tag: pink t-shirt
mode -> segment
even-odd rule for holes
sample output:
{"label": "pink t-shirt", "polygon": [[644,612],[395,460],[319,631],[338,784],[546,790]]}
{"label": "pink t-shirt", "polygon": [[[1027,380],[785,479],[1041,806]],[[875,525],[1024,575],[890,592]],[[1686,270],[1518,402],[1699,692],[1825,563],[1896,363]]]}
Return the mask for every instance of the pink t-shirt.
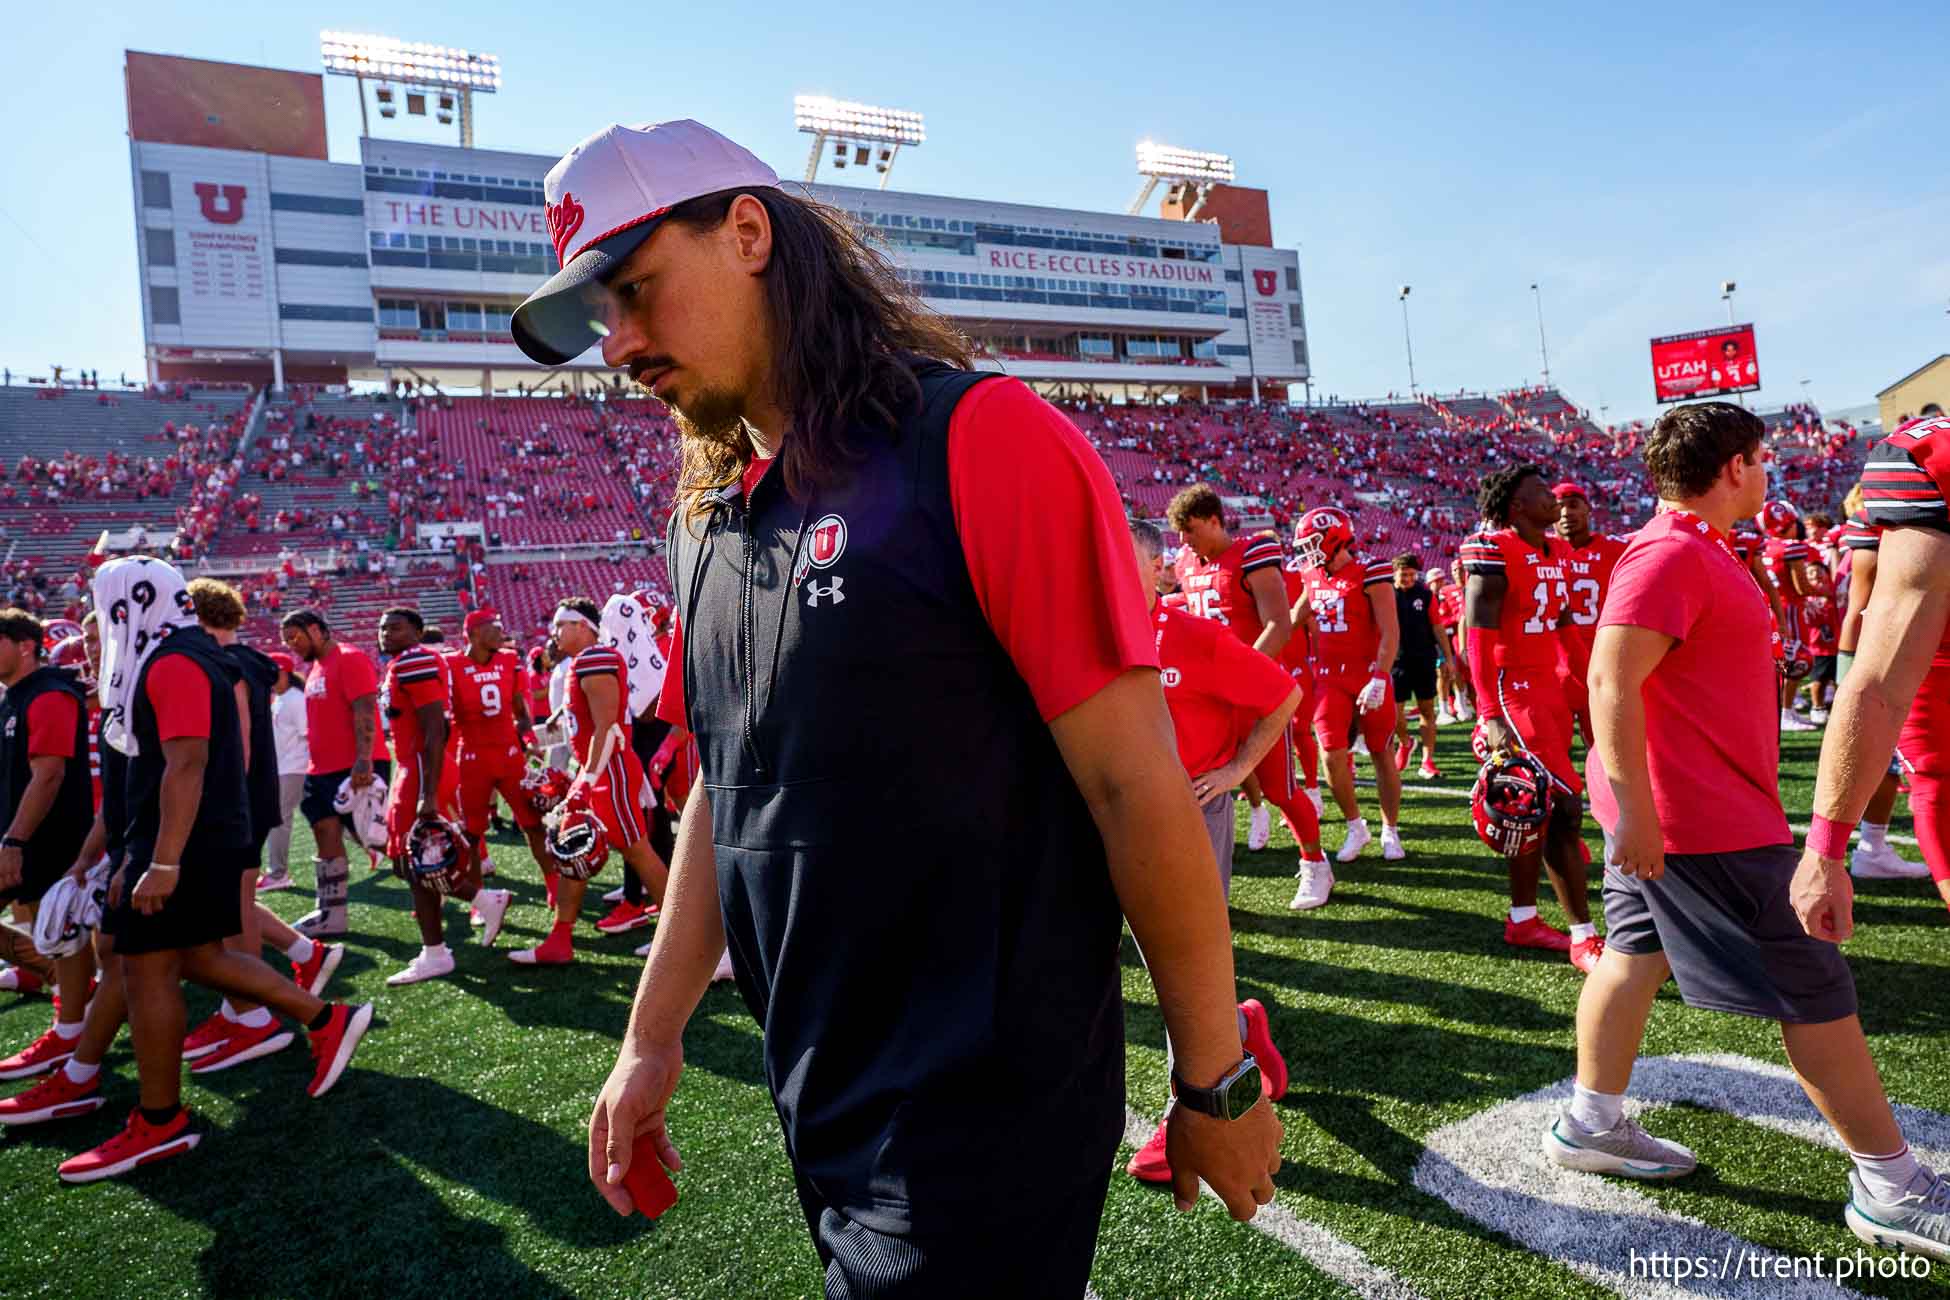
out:
{"label": "pink t-shirt", "polygon": [[[1663,512],[1642,528],[1617,563],[1598,626],[1635,626],[1673,636],[1678,642],[1652,672],[1642,689],[1650,776],[1666,852],[1680,854],[1722,853],[1793,843],[1778,791],[1779,708],[1770,608],[1748,571],[1697,523]],[[1618,808],[1595,747],[1586,770],[1593,814],[1604,827],[1616,824]]]}

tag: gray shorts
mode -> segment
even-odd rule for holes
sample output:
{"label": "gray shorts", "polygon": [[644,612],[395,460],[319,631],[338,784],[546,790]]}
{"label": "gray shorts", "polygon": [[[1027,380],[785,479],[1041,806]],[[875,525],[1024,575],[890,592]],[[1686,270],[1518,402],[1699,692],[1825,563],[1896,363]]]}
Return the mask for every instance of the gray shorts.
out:
{"label": "gray shorts", "polygon": [[1229,899],[1229,892],[1236,832],[1235,811],[1236,794],[1229,791],[1201,809],[1215,859],[1224,896]]}
{"label": "gray shorts", "polygon": [[1837,945],[1807,936],[1788,901],[1788,886],[1800,856],[1791,844],[1717,854],[1667,855],[1664,875],[1647,882],[1606,867],[1603,896],[1607,946],[1632,957],[1664,951],[1683,1001],[1694,1007],[1792,1023],[1823,1024],[1857,1013],[1857,1000],[1851,972]]}

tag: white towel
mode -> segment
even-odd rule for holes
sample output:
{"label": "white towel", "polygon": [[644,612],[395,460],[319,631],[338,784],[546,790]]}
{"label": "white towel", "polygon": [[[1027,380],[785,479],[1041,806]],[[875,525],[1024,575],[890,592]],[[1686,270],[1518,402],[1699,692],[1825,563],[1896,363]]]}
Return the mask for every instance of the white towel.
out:
{"label": "white towel", "polygon": [[102,664],[98,692],[102,710],[102,732],[111,745],[126,756],[135,757],[139,748],[130,726],[132,694],[143,667],[158,645],[178,628],[196,626],[194,607],[181,572],[166,562],[146,556],[129,556],[108,561],[98,569],[93,581],[93,598],[102,623]]}

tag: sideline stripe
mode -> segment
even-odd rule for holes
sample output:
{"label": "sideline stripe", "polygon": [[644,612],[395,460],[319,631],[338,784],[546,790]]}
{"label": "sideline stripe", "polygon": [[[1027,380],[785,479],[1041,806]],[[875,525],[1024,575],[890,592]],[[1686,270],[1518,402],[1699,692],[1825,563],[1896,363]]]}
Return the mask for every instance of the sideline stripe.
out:
{"label": "sideline stripe", "polygon": [[[1262,1207],[1247,1224],[1304,1257],[1310,1264],[1337,1279],[1368,1300],[1423,1300],[1422,1296],[1398,1276],[1370,1261],[1360,1250],[1325,1227],[1300,1219],[1276,1201]],[[1125,1140],[1134,1148],[1142,1147],[1152,1136],[1157,1123],[1127,1106]],[[1204,1195],[1219,1199],[1210,1187],[1200,1182]]]}

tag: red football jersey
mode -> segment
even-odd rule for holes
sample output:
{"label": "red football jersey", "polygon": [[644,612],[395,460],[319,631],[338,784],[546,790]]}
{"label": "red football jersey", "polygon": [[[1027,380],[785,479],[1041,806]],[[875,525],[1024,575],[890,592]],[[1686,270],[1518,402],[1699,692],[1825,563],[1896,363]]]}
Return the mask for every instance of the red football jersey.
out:
{"label": "red football jersey", "polygon": [[1181,550],[1176,566],[1182,592],[1191,613],[1228,625],[1248,646],[1256,641],[1263,627],[1254,597],[1246,584],[1246,577],[1263,569],[1281,567],[1283,557],[1278,536],[1269,530],[1234,540],[1225,552],[1210,561],[1203,560],[1188,546]]}
{"label": "red football jersey", "polygon": [[[1870,523],[1878,528],[1923,527],[1950,533],[1950,417],[1938,417],[1912,424],[1873,447],[1863,471],[1864,507]],[[1933,662],[1937,666],[1950,665],[1950,626],[1946,627]]]}
{"label": "red football jersey", "polygon": [[391,731],[396,761],[403,764],[415,764],[419,761],[424,741],[417,714],[418,708],[437,703],[445,714],[449,705],[448,681],[442,658],[430,647],[414,645],[397,655],[388,665],[379,694],[379,706]]}
{"label": "red football jersey", "polygon": [[1569,579],[1569,605],[1574,633],[1588,650],[1593,642],[1605,595],[1609,587],[1612,571],[1628,544],[1622,539],[1604,534],[1593,534],[1582,548],[1567,542]]}
{"label": "red football jersey", "polygon": [[1334,572],[1317,566],[1301,573],[1314,618],[1316,633],[1315,650],[1317,670],[1322,677],[1372,673],[1381,638],[1368,593],[1376,585],[1392,587],[1392,565],[1386,560],[1367,561],[1356,555]]}
{"label": "red football jersey", "polygon": [[627,727],[630,721],[628,710],[628,687],[624,659],[614,647],[597,643],[577,654],[572,661],[566,689],[566,706],[569,710],[576,756],[580,763],[587,764],[600,750],[592,752],[591,741],[594,730],[593,718],[583,687],[583,682],[594,677],[609,676],[618,690],[618,724]]}
{"label": "red football jersey", "polygon": [[502,753],[516,744],[516,702],[528,688],[527,675],[516,652],[504,646],[483,666],[469,654],[457,655],[448,660],[452,683],[453,710],[462,749],[470,753]]}
{"label": "red football jersey", "polygon": [[1767,537],[1762,548],[1762,565],[1777,589],[1784,604],[1800,602],[1805,599],[1794,587],[1791,567],[1812,559],[1812,552],[1806,542],[1798,539],[1787,539]]}
{"label": "red football jersey", "polygon": [[1559,654],[1558,626],[1570,604],[1570,546],[1555,534],[1547,534],[1541,547],[1528,546],[1512,526],[1470,536],[1461,547],[1461,556],[1467,573],[1483,577],[1503,576],[1506,582],[1496,659],[1498,667],[1555,668]]}
{"label": "red football jersey", "polygon": [[1453,632],[1460,626],[1464,613],[1466,592],[1463,586],[1452,582],[1444,585],[1437,594],[1436,609],[1438,624],[1445,630]]}

